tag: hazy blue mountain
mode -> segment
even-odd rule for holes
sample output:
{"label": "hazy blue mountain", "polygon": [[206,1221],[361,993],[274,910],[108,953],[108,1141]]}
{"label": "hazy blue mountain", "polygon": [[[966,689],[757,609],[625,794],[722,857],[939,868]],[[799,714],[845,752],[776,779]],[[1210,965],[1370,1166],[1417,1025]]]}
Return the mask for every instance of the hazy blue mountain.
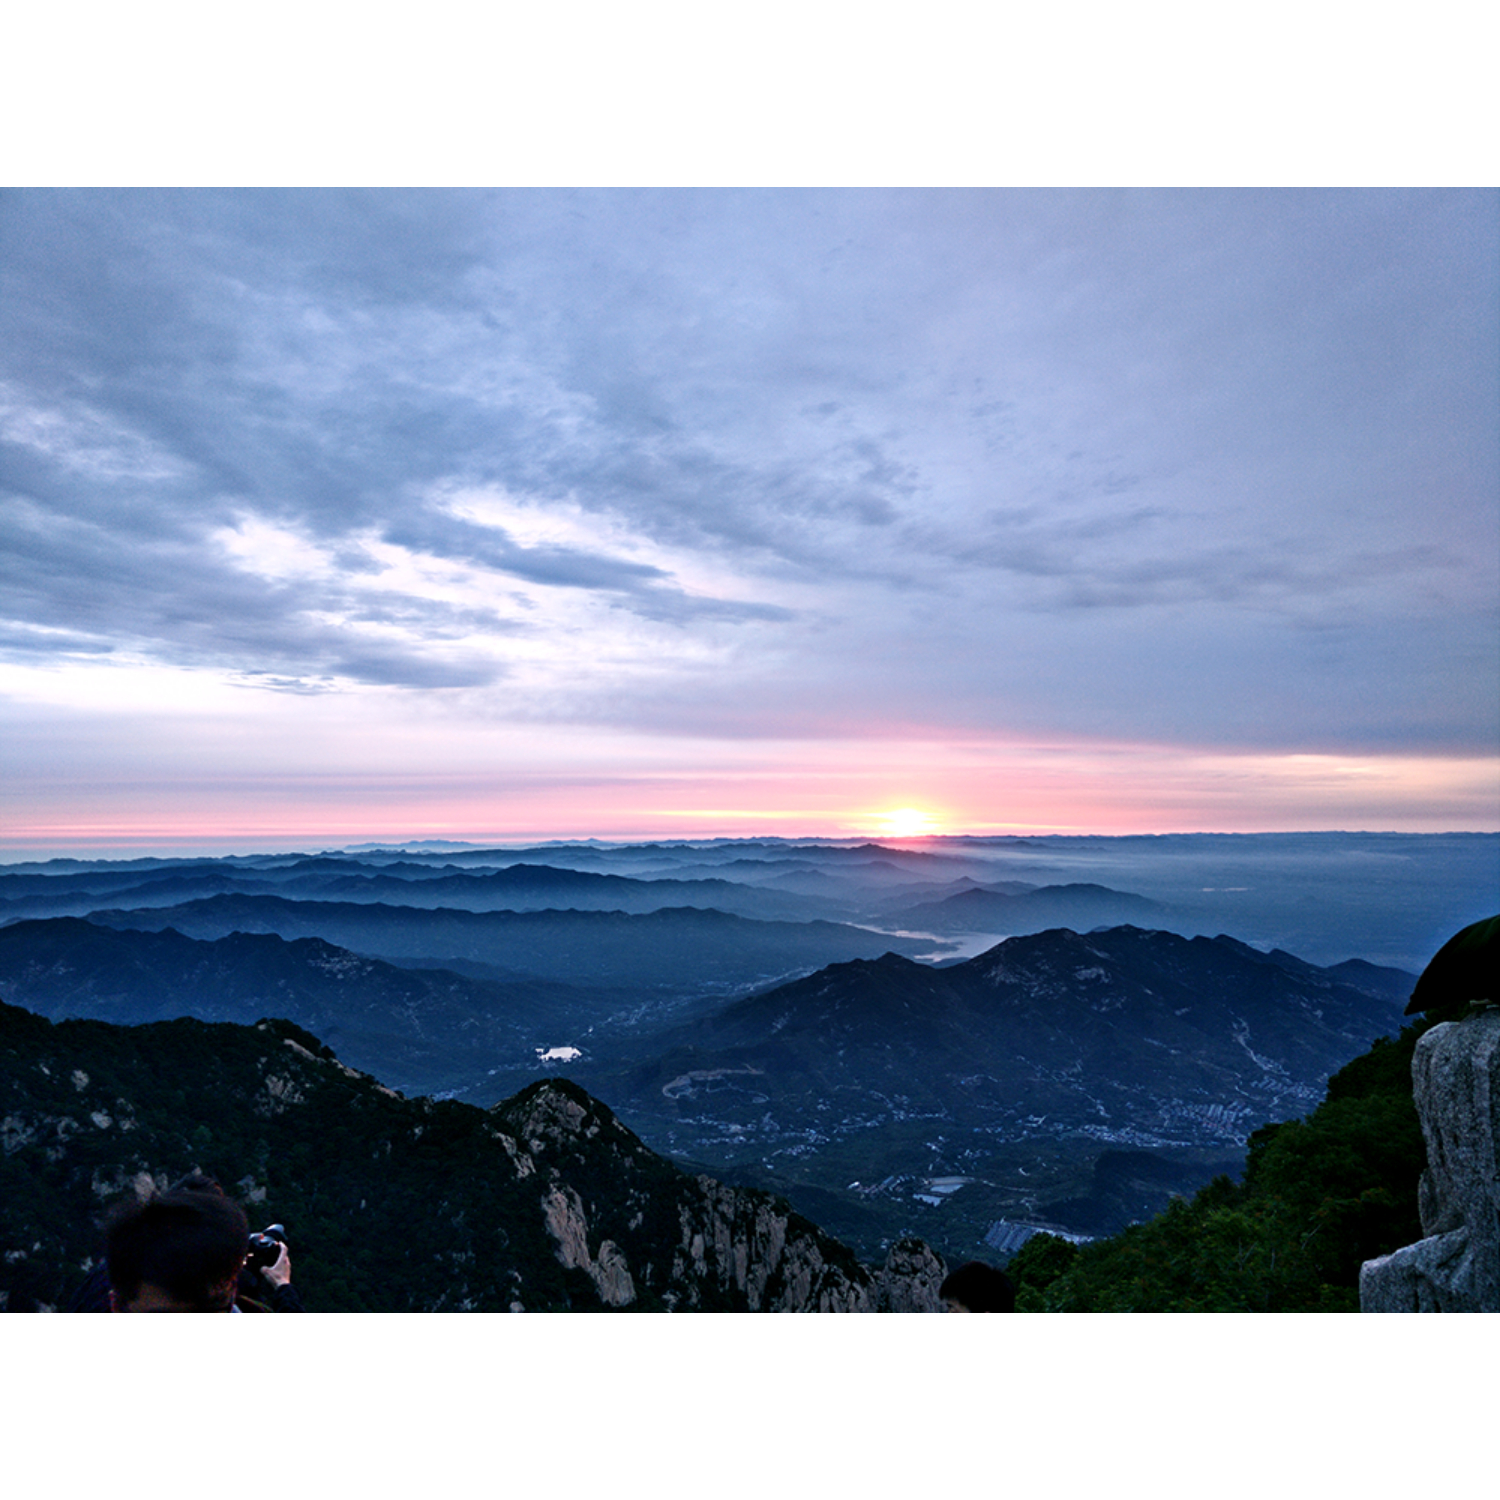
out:
{"label": "hazy blue mountain", "polygon": [[920,903],[889,913],[887,920],[905,927],[945,933],[969,931],[994,931],[1017,935],[1063,926],[1085,931],[1097,926],[1153,922],[1168,918],[1168,908],[1158,902],[1126,892],[1115,891],[1093,883],[1070,883],[1015,892],[974,885],[939,901]]}
{"label": "hazy blue mountain", "polygon": [[[998,903],[991,922],[978,900],[944,909],[944,900],[970,888],[1019,897],[1038,887],[1097,886],[1158,904],[1160,911],[1050,912],[1042,924],[1081,928],[1123,920],[1193,936],[1229,932],[1260,949],[1279,948],[1324,965],[1355,959],[1417,972],[1449,933],[1492,912],[1500,901],[1500,835],[1320,833],[1241,835],[950,837],[895,842],[755,839],[614,844],[596,841],[486,848],[436,841],[410,846],[229,856],[222,859],[49,860],[0,868],[0,921],[174,904],[219,892],[420,906],[433,902],[430,884],[451,881],[443,906],[586,907],[598,902],[635,913],[674,906],[702,906],[774,920],[822,918],[898,930],[945,933],[969,957],[1011,933],[1015,910]],[[938,903],[926,924],[893,914]],[[587,889],[581,875],[641,883]],[[553,882],[550,891],[523,888],[526,880]],[[971,926],[948,926],[956,913]]]}
{"label": "hazy blue mountain", "polygon": [[315,937],[286,941],[275,935],[235,932],[211,942],[189,938],[170,928],[162,931],[115,930],[72,917],[18,923],[0,930],[0,998],[51,1019],[85,1018],[132,1024],[182,1017],[249,1024],[274,1014],[316,1032],[352,1064],[405,1091],[444,1092],[503,1073],[512,1076],[537,1070],[536,1051],[606,1018],[615,997],[539,980],[498,982],[437,970],[411,970],[352,953]]}
{"label": "hazy blue mountain", "polygon": [[858,917],[864,904],[841,896],[789,892],[712,876],[696,879],[640,878],[531,863],[511,864],[496,870],[462,871],[451,865],[433,869],[407,860],[381,865],[340,858],[303,859],[275,870],[247,870],[221,866],[167,871],[93,872],[64,877],[0,876],[0,917],[82,915],[105,904],[132,908],[163,907],[218,894],[276,894],[291,899],[351,901],[478,911],[568,909],[647,913],[671,907],[697,907],[765,920],[799,921]]}
{"label": "hazy blue mountain", "polygon": [[822,897],[785,893],[717,878],[692,880],[646,879],[522,863],[489,872],[435,874],[419,879],[379,870],[304,873],[280,886],[281,893],[305,899],[346,900],[479,911],[590,910],[644,914],[672,907],[698,907],[761,920],[805,921],[822,917],[846,918],[852,914],[849,902]]}
{"label": "hazy blue mountain", "polygon": [[234,931],[275,933],[286,938],[316,936],[360,953],[392,959],[466,959],[561,982],[679,993],[724,993],[756,987],[842,959],[875,955],[893,946],[910,953],[932,948],[921,940],[892,940],[886,935],[843,924],[762,922],[709,910],[674,908],[636,915],[610,911],[469,912],[443,908],[428,910],[375,903],[293,901],[278,897],[221,896],[173,907],[134,911],[111,909],[90,914],[101,925],[157,930],[169,927],[198,938],[218,938]]}

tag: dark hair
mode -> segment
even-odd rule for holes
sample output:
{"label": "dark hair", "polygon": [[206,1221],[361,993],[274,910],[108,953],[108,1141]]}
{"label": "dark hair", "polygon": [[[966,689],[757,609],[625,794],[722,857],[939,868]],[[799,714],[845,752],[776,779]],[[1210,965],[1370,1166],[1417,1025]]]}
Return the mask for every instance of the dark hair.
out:
{"label": "dark hair", "polygon": [[248,1219],[240,1207],[219,1192],[175,1189],[117,1209],[106,1226],[106,1256],[111,1286],[121,1304],[135,1300],[144,1284],[154,1286],[197,1311],[226,1311],[214,1290],[233,1280],[244,1259],[248,1244]]}
{"label": "dark hair", "polygon": [[972,1313],[987,1312],[1013,1312],[1015,1308],[1015,1288],[1010,1278],[1003,1272],[983,1262],[971,1261],[960,1266],[946,1277],[939,1289],[940,1298],[957,1302]]}

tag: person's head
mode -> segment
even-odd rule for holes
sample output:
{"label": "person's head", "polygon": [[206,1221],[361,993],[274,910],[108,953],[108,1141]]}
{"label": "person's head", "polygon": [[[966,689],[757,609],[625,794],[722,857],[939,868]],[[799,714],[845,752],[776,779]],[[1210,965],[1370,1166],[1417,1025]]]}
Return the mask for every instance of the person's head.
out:
{"label": "person's head", "polygon": [[106,1258],[116,1311],[158,1311],[227,1312],[234,1302],[237,1275],[245,1260],[248,1244],[248,1219],[241,1208],[219,1192],[177,1188],[129,1205],[113,1214],[106,1228]]}
{"label": "person's head", "polygon": [[947,1302],[949,1312],[1013,1312],[1015,1305],[1015,1288],[1009,1277],[1003,1272],[982,1262],[972,1261],[960,1266],[946,1277],[939,1289],[939,1296]]}

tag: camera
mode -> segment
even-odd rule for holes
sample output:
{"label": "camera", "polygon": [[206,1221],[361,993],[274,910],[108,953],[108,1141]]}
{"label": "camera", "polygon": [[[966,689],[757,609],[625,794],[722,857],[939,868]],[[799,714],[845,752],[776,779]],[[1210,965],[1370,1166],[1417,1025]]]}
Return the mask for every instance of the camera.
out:
{"label": "camera", "polygon": [[246,1264],[249,1269],[259,1270],[271,1266],[279,1257],[282,1245],[286,1243],[285,1225],[277,1223],[269,1225],[264,1231],[250,1233]]}

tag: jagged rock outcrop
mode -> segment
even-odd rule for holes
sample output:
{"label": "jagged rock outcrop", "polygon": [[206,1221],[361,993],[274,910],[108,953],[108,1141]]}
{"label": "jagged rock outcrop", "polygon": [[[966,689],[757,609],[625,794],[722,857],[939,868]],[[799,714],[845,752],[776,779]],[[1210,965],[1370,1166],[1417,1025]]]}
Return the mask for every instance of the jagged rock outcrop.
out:
{"label": "jagged rock outcrop", "polygon": [[938,1291],[947,1274],[947,1265],[923,1240],[903,1237],[891,1247],[882,1270],[877,1275],[878,1290],[876,1311],[897,1313],[928,1312],[946,1310]]}
{"label": "jagged rock outcrop", "polygon": [[543,1197],[543,1209],[547,1230],[558,1242],[558,1258],[565,1267],[583,1269],[594,1283],[602,1303],[609,1307],[627,1307],[636,1300],[636,1288],[625,1257],[612,1240],[600,1240],[597,1257],[589,1252],[586,1220],[578,1194],[571,1188],[553,1185]]}
{"label": "jagged rock outcrop", "polygon": [[[932,1312],[942,1310],[937,1290],[947,1272],[943,1261],[919,1239],[898,1242],[879,1271],[852,1262],[845,1248],[827,1238],[764,1195],[748,1193],[700,1176],[679,1204],[680,1237],[661,1296],[666,1306],[685,1312],[727,1300],[754,1312]],[[584,1269],[608,1307],[629,1307],[638,1294],[625,1252],[612,1239],[599,1240],[597,1253],[589,1252],[589,1228],[576,1192],[553,1186],[544,1201],[548,1229],[557,1242],[557,1257],[566,1266]]]}
{"label": "jagged rock outcrop", "polygon": [[1420,1183],[1418,1204],[1424,1239],[1364,1264],[1360,1275],[1360,1310],[1370,1312],[1449,1312],[1500,1311],[1500,1167],[1497,1163],[1497,1139],[1500,1135],[1500,1008],[1489,1006],[1460,1021],[1439,1024],[1419,1040],[1413,1058],[1414,1098],[1427,1144],[1428,1165]]}
{"label": "jagged rock outcrop", "polygon": [[[946,1272],[942,1261],[922,1241],[901,1241],[878,1271],[860,1263],[848,1249],[766,1193],[727,1186],[709,1177],[673,1173],[671,1180],[654,1180],[657,1159],[597,1101],[564,1080],[548,1080],[491,1111],[529,1149],[536,1164],[545,1223],[562,1265],[586,1273],[606,1307],[631,1307],[644,1294],[668,1309],[798,1312],[939,1311],[936,1290]],[[670,1257],[662,1257],[661,1214],[666,1197],[675,1211]],[[610,1163],[609,1177],[589,1192],[585,1156]],[[644,1226],[648,1214],[657,1222],[654,1231]]]}

